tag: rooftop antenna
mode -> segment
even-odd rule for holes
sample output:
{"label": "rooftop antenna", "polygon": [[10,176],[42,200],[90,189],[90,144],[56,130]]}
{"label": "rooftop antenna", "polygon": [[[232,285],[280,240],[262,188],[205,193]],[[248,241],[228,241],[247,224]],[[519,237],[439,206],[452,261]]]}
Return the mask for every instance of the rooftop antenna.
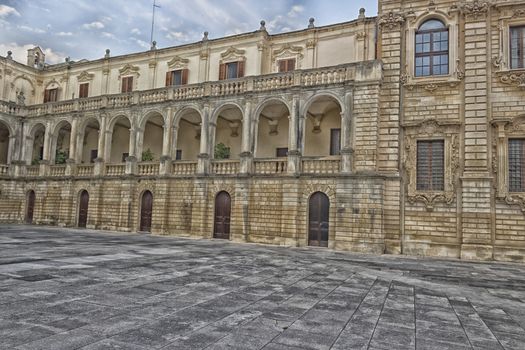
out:
{"label": "rooftop antenna", "polygon": [[153,42],[154,28],[155,12],[155,8],[160,8],[160,6],[156,5],[156,0],[153,0],[152,11],[152,22],[151,31],[150,44],[154,43]]}

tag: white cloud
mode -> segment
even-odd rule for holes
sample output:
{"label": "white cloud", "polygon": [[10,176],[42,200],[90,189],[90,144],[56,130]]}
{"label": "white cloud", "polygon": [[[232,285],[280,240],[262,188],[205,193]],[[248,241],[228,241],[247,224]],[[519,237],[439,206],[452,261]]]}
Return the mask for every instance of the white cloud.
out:
{"label": "white cloud", "polygon": [[24,25],[20,25],[22,26],[18,26],[19,29],[27,31],[38,34],[42,34],[47,32],[46,31],[42,29],[38,28],[36,28]]}
{"label": "white cloud", "polygon": [[288,13],[288,17],[294,18],[296,17],[303,12],[304,12],[304,7],[300,5],[294,5],[290,10]]}
{"label": "white cloud", "polygon": [[115,35],[111,33],[107,32],[102,32],[101,35],[102,37],[112,39],[117,39]]}
{"label": "white cloud", "polygon": [[[5,44],[0,44],[0,52],[2,56],[6,56],[8,51],[12,51],[12,55],[14,60],[25,64],[27,60],[27,50],[34,48],[34,47],[38,45],[32,44],[20,45],[15,42]],[[66,55],[54,51],[50,48],[43,48],[43,51],[46,57],[45,58],[46,62],[51,64],[60,63],[64,61]]]}
{"label": "white cloud", "polygon": [[129,39],[133,41],[143,48],[148,49],[150,49],[151,48],[150,43],[144,41],[133,37],[129,37],[131,38]]}
{"label": "white cloud", "polygon": [[134,29],[131,29],[131,33],[136,35],[140,35],[141,33],[140,29],[136,28],[132,28]]}
{"label": "white cloud", "polygon": [[84,24],[83,27],[84,28],[89,30],[94,29],[102,29],[106,26],[104,24],[98,21],[94,21],[96,22],[88,23]]}
{"label": "white cloud", "polygon": [[19,12],[14,8],[6,5],[0,5],[0,18],[6,17],[12,14],[19,17],[21,16]]}
{"label": "white cloud", "polygon": [[73,36],[73,33],[71,32],[60,32],[55,35],[59,36]]}
{"label": "white cloud", "polygon": [[171,40],[180,41],[184,41],[188,39],[188,35],[183,32],[171,31],[166,34],[166,38]]}

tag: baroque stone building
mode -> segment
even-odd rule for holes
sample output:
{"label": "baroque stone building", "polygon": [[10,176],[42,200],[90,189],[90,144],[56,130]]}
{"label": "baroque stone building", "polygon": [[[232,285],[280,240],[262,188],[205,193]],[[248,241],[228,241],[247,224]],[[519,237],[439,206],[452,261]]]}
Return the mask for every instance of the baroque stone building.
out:
{"label": "baroque stone building", "polygon": [[378,17],[366,17],[363,9],[356,20],[317,28],[312,20],[305,30],[269,36],[263,21],[256,32],[210,40],[206,32],[201,42],[127,55],[112,58],[109,51],[99,60],[47,65],[39,47],[29,51],[26,65],[0,56],[0,164],[0,220],[163,234],[298,246],[311,245],[364,252],[458,257],[468,259],[524,260],[525,252],[525,80],[525,1],[380,0]]}

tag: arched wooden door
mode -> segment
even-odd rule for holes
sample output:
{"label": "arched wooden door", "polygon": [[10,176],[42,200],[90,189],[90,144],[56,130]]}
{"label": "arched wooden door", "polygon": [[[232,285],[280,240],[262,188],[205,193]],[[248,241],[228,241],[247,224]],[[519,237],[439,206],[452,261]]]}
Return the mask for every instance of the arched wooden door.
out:
{"label": "arched wooden door", "polygon": [[26,223],[31,224],[33,223],[34,210],[36,197],[35,192],[32,190],[28,192],[27,197],[27,202],[25,220]]}
{"label": "arched wooden door", "polygon": [[140,227],[140,232],[151,232],[152,214],[152,207],[153,197],[151,191],[145,191],[142,196],[141,204]]}
{"label": "arched wooden door", "polygon": [[89,199],[89,195],[87,191],[83,190],[80,195],[79,200],[78,222],[78,227],[86,228],[88,213]]}
{"label": "arched wooden door", "polygon": [[323,192],[316,192],[310,197],[309,204],[309,246],[317,246],[326,247],[328,246],[329,224],[329,205],[330,207],[329,199]]}
{"label": "arched wooden door", "polygon": [[217,194],[215,201],[214,231],[213,237],[221,239],[230,239],[230,231],[231,209],[231,197],[227,192],[223,191]]}

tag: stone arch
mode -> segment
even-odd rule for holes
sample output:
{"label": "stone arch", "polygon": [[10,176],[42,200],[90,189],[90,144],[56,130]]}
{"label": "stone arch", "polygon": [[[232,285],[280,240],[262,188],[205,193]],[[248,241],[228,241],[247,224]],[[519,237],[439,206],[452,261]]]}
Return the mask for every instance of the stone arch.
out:
{"label": "stone arch", "polygon": [[172,141],[172,160],[196,160],[198,155],[200,152],[200,141],[202,129],[203,116],[198,106],[194,104],[190,104],[183,107],[176,113],[173,120]]}
{"label": "stone arch", "polygon": [[46,125],[42,122],[37,122],[29,127],[28,137],[26,138],[25,147],[26,153],[25,158],[27,163],[31,164],[35,161],[39,161],[44,159],[44,154],[45,142],[46,138],[45,135],[48,131]]}
{"label": "stone arch", "polygon": [[[74,135],[71,134],[72,128],[72,124],[70,120],[66,118],[62,118],[57,120],[51,128],[52,132],[50,136],[50,150],[49,159],[51,163],[59,162],[56,164],[61,164],[65,163],[65,159],[69,158],[70,156],[69,152],[71,143],[74,142]],[[57,158],[58,155],[61,158]]]}
{"label": "stone arch", "polygon": [[299,147],[303,156],[312,156],[316,157],[331,156],[338,156],[342,147],[342,133],[344,106],[338,95],[323,92],[312,96],[307,100],[303,108],[303,112],[299,121],[300,124],[301,136]]}
{"label": "stone arch", "polygon": [[130,154],[131,146],[134,141],[132,138],[133,119],[125,114],[115,114],[109,121],[106,133],[105,152],[104,159],[108,161],[108,163],[122,163]]}
{"label": "stone arch", "polygon": [[252,140],[251,149],[255,158],[271,158],[283,156],[287,153],[289,145],[290,119],[291,109],[288,102],[281,98],[272,97],[265,100],[258,105],[255,110],[254,119],[252,125]]}
{"label": "stone arch", "polygon": [[76,161],[79,163],[90,163],[94,161],[94,159],[103,156],[98,154],[98,150],[99,142],[101,131],[101,123],[99,119],[95,116],[90,116],[82,121],[79,126],[79,141],[77,150]]}
{"label": "stone arch", "polygon": [[321,98],[325,97],[330,98],[334,100],[338,103],[342,113],[344,113],[346,107],[344,101],[343,97],[335,93],[328,91],[323,91],[325,92],[318,93],[311,96],[306,100],[301,109],[301,116],[304,116],[311,106],[314,103]]}
{"label": "stone arch", "polygon": [[[142,116],[138,123],[137,134],[137,156],[139,161],[143,161],[143,155],[146,156],[145,161],[159,160],[162,155],[164,139],[164,129],[166,125],[166,118],[162,111],[155,109],[150,110]],[[147,152],[147,154],[143,154],[143,150]]]}
{"label": "stone arch", "polygon": [[429,20],[435,19],[441,21],[448,28],[450,25],[451,17],[447,14],[445,12],[438,10],[437,10],[430,12],[426,12],[421,15],[415,19],[414,26],[416,28],[420,28],[422,24]]}
{"label": "stone arch", "polygon": [[10,126],[9,123],[5,122],[3,118],[0,118],[0,164],[8,164],[10,161],[10,153],[12,150],[12,144],[11,139],[14,135]]}
{"label": "stone arch", "polygon": [[230,151],[228,152],[223,152],[223,156],[228,153],[227,158],[234,159],[238,159],[242,150],[242,125],[244,121],[244,113],[241,105],[234,102],[225,102],[214,109],[210,122],[209,139],[210,140],[209,145],[210,148],[208,152],[212,158],[215,158],[215,149],[216,145],[221,144],[223,145]]}

